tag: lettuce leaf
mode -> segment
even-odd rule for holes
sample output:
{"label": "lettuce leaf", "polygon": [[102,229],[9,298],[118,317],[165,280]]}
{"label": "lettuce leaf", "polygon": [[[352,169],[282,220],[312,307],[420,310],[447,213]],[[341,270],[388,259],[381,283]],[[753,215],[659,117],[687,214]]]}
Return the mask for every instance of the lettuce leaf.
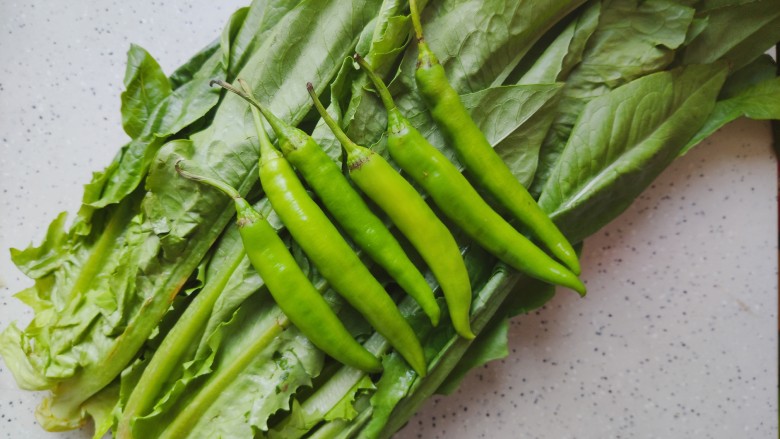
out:
{"label": "lettuce leaf", "polygon": [[764,53],[780,40],[780,11],[776,0],[704,0],[697,7],[697,16],[706,21],[706,26],[688,44],[681,56],[681,62],[685,64],[709,63],[717,61],[727,62],[734,69],[738,69],[746,65]]}
{"label": "lettuce leaf", "polygon": [[595,232],[625,209],[654,178],[677,156],[680,146],[685,144],[704,123],[713,107],[727,73],[726,67],[721,64],[697,65],[652,74],[633,81],[589,102],[572,131],[571,136],[539,199],[539,204],[567,234],[570,239],[576,242]]}
{"label": "lettuce leaf", "polygon": [[[474,343],[458,338],[445,321],[433,329],[413,299],[399,297],[399,307],[418,333],[432,368],[423,380],[325,284],[275,218],[256,183],[257,146],[245,102],[206,85],[212,76],[247,79],[262,102],[283,118],[312,132],[336,161],[341,147],[312,115],[303,83],[311,80],[330,102],[330,110],[354,139],[383,153],[384,111],[364,75],[348,57],[357,49],[387,78],[400,107],[435,145],[458,164],[417,96],[412,75],[417,51],[410,37],[406,2],[400,0],[336,2],[257,0],[233,14],[220,39],[207,46],[167,79],[153,58],[138,46],[131,47],[123,109],[124,126],[132,138],[111,164],[85,187],[84,206],[69,230],[63,215],[53,222],[42,245],[14,252],[14,260],[37,284],[17,295],[37,313],[24,332],[12,324],[0,336],[0,352],[22,387],[53,390],[39,410],[40,422],[48,429],[74,428],[92,416],[99,436],[116,420],[140,437],[353,437],[390,437],[433,392],[452,392],[469,370],[506,354],[507,318],[548,301],[555,289],[521,276],[498,263],[455,230],[471,275],[475,297],[471,322],[480,334]],[[775,18],[766,1],[577,0],[536,3],[445,1],[428,4],[423,14],[427,38],[479,126],[522,183],[534,184],[542,205],[575,242],[609,222],[680,153],[734,117],[776,118],[780,82],[755,50],[776,37]],[[227,225],[233,214],[228,199],[214,191],[182,179],[172,171],[172,162],[182,157],[236,187],[268,215],[308,274],[354,334],[383,359],[385,370],[378,379],[335,363],[309,344],[275,307],[244,255],[236,229]],[[748,10],[735,45],[721,39],[729,15]],[[729,69],[717,59],[746,67],[732,73],[724,85]]]}
{"label": "lettuce leaf", "polygon": [[125,89],[121,96],[122,105],[121,110],[124,130],[132,138],[140,136],[147,122],[157,105],[171,93],[172,89],[170,82],[155,59],[145,50],[139,46],[132,44],[128,54],[127,68],[124,81]]}
{"label": "lettuce leaf", "polygon": [[[635,0],[612,0],[593,4],[584,11],[581,24],[577,22],[576,35],[572,37],[572,48],[577,51],[568,60],[570,65],[562,68],[557,80],[566,81],[555,118],[542,147],[536,176],[530,189],[533,195],[539,196],[553,169],[558,162],[576,121],[585,106],[589,101],[637,78],[663,69],[672,63],[676,52],[683,44],[694,16],[694,9],[670,0],[639,1]],[[598,12],[598,23],[593,26]]]}
{"label": "lettuce leaf", "polygon": [[724,86],[724,91],[728,92],[724,98],[719,100],[704,125],[679,153],[683,155],[726,124],[735,120],[740,117],[745,117],[756,120],[780,120],[780,78],[775,76],[776,65],[768,55],[757,59],[757,69],[749,69],[750,65],[741,71],[735,72]]}

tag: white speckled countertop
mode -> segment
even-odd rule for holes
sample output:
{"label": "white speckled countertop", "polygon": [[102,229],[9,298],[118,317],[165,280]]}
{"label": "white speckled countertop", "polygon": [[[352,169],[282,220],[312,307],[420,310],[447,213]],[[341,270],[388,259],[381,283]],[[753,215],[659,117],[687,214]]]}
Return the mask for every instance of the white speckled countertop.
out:
{"label": "white speckled countertop", "polygon": [[[583,263],[589,294],[585,300],[563,291],[543,309],[512,321],[510,357],[472,372],[453,396],[432,398],[397,437],[402,438],[759,438],[778,437],[777,171],[768,124],[738,120],[673,165],[620,218],[586,242]],[[8,249],[40,240],[49,221],[60,211],[77,209],[83,184],[109,161],[124,141],[119,110],[126,51],[132,41],[148,49],[167,73],[219,34],[229,14],[246,1],[143,2],[97,1],[57,2],[0,0],[0,297],[0,328],[12,320],[27,321],[32,313],[11,295],[30,284],[11,264]],[[87,438],[88,431],[54,434],[43,432],[32,414],[41,394],[20,391],[0,360],[0,438]]]}

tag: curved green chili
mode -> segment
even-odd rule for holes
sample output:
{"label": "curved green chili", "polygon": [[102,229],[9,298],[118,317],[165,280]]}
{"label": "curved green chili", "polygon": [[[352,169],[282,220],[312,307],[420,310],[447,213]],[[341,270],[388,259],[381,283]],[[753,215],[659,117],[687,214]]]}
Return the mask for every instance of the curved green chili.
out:
{"label": "curved green chili", "polygon": [[[381,220],[374,214],[360,195],[352,186],[342,173],[340,168],[311,137],[301,130],[284,122],[257,101],[251,94],[238,89],[222,81],[213,81],[222,87],[240,96],[260,111],[276,133],[279,148],[285,157],[300,173],[341,227],[366,254],[389,274],[403,290],[415,299],[435,326],[439,323],[440,311],[432,290],[421,273],[408,257],[399,243]],[[239,83],[246,89],[242,80],[238,79]]]}
{"label": "curved green chili", "polygon": [[360,56],[356,54],[355,58],[374,84],[388,113],[387,136],[387,147],[392,159],[425,190],[443,213],[486,250],[510,266],[540,280],[569,287],[581,294],[585,294],[585,287],[577,276],[549,256],[516,230],[489,206],[453,164],[437,149],[430,144],[425,138],[401,113],[396,106],[387,87]]}
{"label": "curved green chili", "polygon": [[347,162],[351,178],[361,190],[381,208],[418,251],[430,268],[440,285],[448,307],[451,320],[456,331],[465,338],[472,339],[474,335],[470,328],[469,313],[472,296],[470,283],[466,267],[454,237],[426,203],[417,191],[380,156],[369,149],[358,145],[351,141],[330,116],[320,102],[311,84],[306,84],[315,106],[347,152]]}
{"label": "curved green chili", "polygon": [[461,161],[479,185],[487,190],[500,204],[506,208],[560,260],[575,274],[580,274],[580,266],[577,255],[569,242],[552,221],[541,209],[526,189],[515,177],[509,168],[491,146],[464,106],[457,93],[448,82],[444,69],[424,40],[418,11],[415,0],[411,0],[410,4],[413,24],[418,42],[418,57],[415,78],[418,90],[429,108],[431,115],[440,128],[448,142],[457,152]]}
{"label": "curved green chili", "polygon": [[260,158],[259,171],[261,184],[275,212],[320,273],[340,295],[346,299],[401,355],[421,377],[428,371],[422,348],[412,328],[401,314],[393,300],[370,272],[317,204],[312,200],[290,164],[273,146],[265,130],[259,110],[250,105],[260,145]]}
{"label": "curved green chili", "polygon": [[354,339],[319,292],[315,288],[300,268],[292,255],[274,229],[261,214],[254,209],[235,189],[220,181],[197,175],[184,170],[179,160],[175,166],[180,175],[189,179],[201,182],[216,188],[233,198],[237,215],[237,223],[244,248],[251,263],[261,277],[278,306],[295,326],[316,346],[339,362],[369,372],[379,372],[382,368],[380,361]]}

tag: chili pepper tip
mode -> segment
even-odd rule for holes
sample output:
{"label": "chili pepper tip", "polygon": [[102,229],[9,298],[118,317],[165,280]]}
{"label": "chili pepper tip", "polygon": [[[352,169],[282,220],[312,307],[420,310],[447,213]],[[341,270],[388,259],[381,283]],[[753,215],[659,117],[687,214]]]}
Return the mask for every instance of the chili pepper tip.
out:
{"label": "chili pepper tip", "polygon": [[314,88],[311,82],[307,82],[306,86],[308,91],[311,92],[312,92]]}

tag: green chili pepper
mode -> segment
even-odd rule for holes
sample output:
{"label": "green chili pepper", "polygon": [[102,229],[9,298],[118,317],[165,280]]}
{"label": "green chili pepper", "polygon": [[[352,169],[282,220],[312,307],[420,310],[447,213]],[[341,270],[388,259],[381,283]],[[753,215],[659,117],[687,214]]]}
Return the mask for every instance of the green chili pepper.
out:
{"label": "green chili pepper", "polygon": [[327,112],[309,83],[307,87],[315,106],[324,120],[342,144],[347,153],[347,163],[350,175],[355,184],[387,214],[391,220],[418,251],[430,268],[440,285],[446,301],[452,323],[458,334],[465,338],[472,339],[474,335],[470,328],[469,313],[472,295],[468,274],[458,246],[450,232],[426,203],[417,191],[380,156],[369,149],[358,145],[351,141]]}
{"label": "green chili pepper", "polygon": [[[284,122],[257,101],[253,96],[222,81],[214,81],[220,86],[240,96],[260,111],[276,133],[279,148],[285,157],[300,173],[322,202],[326,208],[349,236],[410,295],[415,299],[435,326],[439,323],[440,311],[432,290],[423,276],[408,257],[401,246],[382,221],[371,210],[342,173],[340,168],[311,137],[301,130]],[[239,83],[246,89],[245,82],[238,78]]]}
{"label": "green chili pepper", "polygon": [[382,366],[378,359],[368,351],[353,338],[324,299],[305,275],[277,233],[262,215],[258,212],[232,187],[220,181],[191,173],[182,169],[180,159],[175,166],[181,176],[215,187],[234,199],[239,231],[245,251],[251,263],[263,280],[278,306],[295,326],[316,346],[341,363],[369,372],[381,372]]}
{"label": "green chili pepper", "polygon": [[320,273],[340,295],[365,317],[370,325],[382,334],[421,377],[428,371],[422,348],[412,328],[404,318],[389,295],[374,277],[316,203],[312,200],[290,164],[273,146],[266,132],[259,111],[250,105],[260,145],[260,162],[259,166],[260,182],[275,212]]}
{"label": "green chili pepper", "polygon": [[538,238],[560,260],[575,274],[579,275],[581,271],[577,255],[569,242],[552,221],[541,209],[526,189],[514,176],[509,168],[493,149],[466,109],[457,93],[448,82],[444,69],[423,39],[422,29],[415,0],[410,0],[413,24],[418,42],[418,58],[415,76],[417,87],[428,107],[433,118],[440,128],[448,141],[458,154],[460,159],[479,185],[487,190],[500,204],[506,208]]}
{"label": "green chili pepper", "polygon": [[439,150],[432,146],[418,130],[398,110],[385,84],[357,53],[354,57],[375,85],[388,114],[387,148],[394,161],[418,183],[430,196],[443,213],[486,250],[515,269],[544,281],[569,287],[584,295],[585,287],[577,276],[549,256],[516,230],[488,205],[460,172]]}

